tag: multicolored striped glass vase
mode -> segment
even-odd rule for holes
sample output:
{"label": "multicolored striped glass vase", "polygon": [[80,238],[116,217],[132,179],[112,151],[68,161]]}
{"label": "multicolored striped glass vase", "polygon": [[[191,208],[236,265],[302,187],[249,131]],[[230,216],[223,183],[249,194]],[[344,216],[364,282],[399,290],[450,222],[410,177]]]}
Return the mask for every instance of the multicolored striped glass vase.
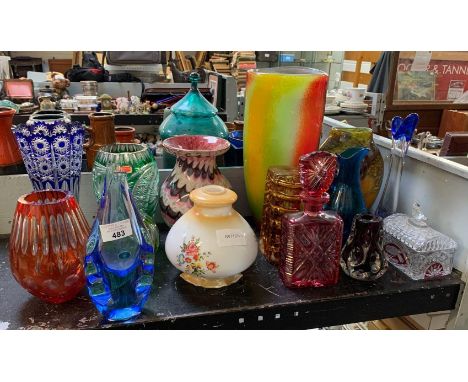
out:
{"label": "multicolored striped glass vase", "polygon": [[272,166],[297,166],[300,156],[318,149],[322,125],[328,78],[327,74],[319,70],[302,67],[278,67],[276,68],[260,69],[249,71],[247,75],[247,81],[244,120],[244,173],[247,193],[249,204],[255,218],[259,221],[262,215],[265,181],[268,168]]}

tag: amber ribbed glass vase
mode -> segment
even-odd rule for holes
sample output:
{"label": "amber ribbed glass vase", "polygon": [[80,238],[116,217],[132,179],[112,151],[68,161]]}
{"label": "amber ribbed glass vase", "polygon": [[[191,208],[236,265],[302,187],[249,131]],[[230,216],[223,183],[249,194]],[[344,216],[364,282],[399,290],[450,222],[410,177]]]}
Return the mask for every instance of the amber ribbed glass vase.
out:
{"label": "amber ribbed glass vase", "polygon": [[18,199],[10,236],[9,249],[11,268],[13,274],[18,283],[33,295],[47,302],[60,303],[67,301],[75,297],[85,284],[83,264],[87,239],[90,231],[89,226],[77,202],[71,193],[59,190],[49,190],[45,191],[35,191],[22,196]]}

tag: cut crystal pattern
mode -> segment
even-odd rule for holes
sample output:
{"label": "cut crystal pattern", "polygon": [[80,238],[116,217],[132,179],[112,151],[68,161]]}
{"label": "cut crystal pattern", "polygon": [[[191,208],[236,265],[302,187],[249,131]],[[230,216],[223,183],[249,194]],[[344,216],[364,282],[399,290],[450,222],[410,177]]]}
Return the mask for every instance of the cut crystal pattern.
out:
{"label": "cut crystal pattern", "polygon": [[412,278],[416,280],[424,279],[443,276],[451,273],[453,266],[453,259],[457,246],[456,242],[447,236],[433,229],[426,224],[424,215],[420,213],[419,205],[416,204],[413,210],[413,219],[404,214],[394,214],[384,219],[384,251],[389,261],[396,267]]}

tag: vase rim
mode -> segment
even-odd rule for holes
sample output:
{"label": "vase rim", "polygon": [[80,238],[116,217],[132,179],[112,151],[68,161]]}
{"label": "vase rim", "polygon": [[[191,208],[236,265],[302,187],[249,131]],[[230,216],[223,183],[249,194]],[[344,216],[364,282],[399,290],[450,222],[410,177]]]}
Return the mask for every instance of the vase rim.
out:
{"label": "vase rim", "polygon": [[0,117],[8,117],[13,116],[16,112],[16,110],[12,108],[5,106],[0,106]]}
{"label": "vase rim", "polygon": [[257,74],[270,74],[291,75],[299,76],[318,75],[325,76],[329,77],[327,73],[318,69],[308,67],[296,66],[285,66],[281,67],[263,68],[255,69],[251,69],[247,71],[249,72]]}
{"label": "vase rim", "polygon": [[356,146],[357,147],[352,147],[345,150],[343,153],[339,154],[339,157],[345,159],[349,159],[360,156],[361,155],[367,154],[370,150],[370,149],[366,147]]}
{"label": "vase rim", "polygon": [[29,120],[34,119],[34,117],[51,116],[58,117],[56,116],[63,117],[67,117],[69,116],[68,113],[62,110],[40,110],[36,111],[30,115]]}
{"label": "vase rim", "polygon": [[131,132],[135,131],[135,128],[134,128],[130,126],[115,126],[115,130],[118,131],[122,131]]}
{"label": "vase rim", "polygon": [[66,201],[74,198],[73,194],[69,191],[66,191],[58,189],[50,189],[46,190],[36,190],[26,194],[20,196],[17,201],[19,204],[31,206],[35,206],[52,205],[62,203]]}
{"label": "vase rim", "polygon": [[[116,143],[112,144],[106,145],[99,149],[99,151],[109,156],[119,156],[122,154],[142,154],[148,152],[148,148],[145,144],[129,143]],[[121,147],[125,151],[120,151],[114,152],[113,149],[120,149]],[[136,149],[133,151],[127,151],[131,147]]]}
{"label": "vase rim", "polygon": [[189,196],[192,201],[196,206],[212,208],[217,208],[227,206],[231,206],[237,199],[237,194],[233,191],[229,189],[222,186],[212,184],[197,188],[190,192]]}
{"label": "vase rim", "polygon": [[384,221],[383,220],[382,217],[368,213],[362,213],[356,215],[355,219],[361,223],[366,224],[380,223]]}
{"label": "vase rim", "polygon": [[167,152],[176,156],[218,156],[228,151],[230,147],[230,142],[222,138],[208,135],[180,135],[176,136],[170,137],[163,141],[163,147]]}
{"label": "vase rim", "polygon": [[64,121],[69,120],[69,116],[66,114],[55,114],[51,113],[53,114],[34,114],[29,117],[28,121],[34,121],[46,123],[52,123],[56,121]]}
{"label": "vase rim", "polygon": [[88,113],[88,118],[91,119],[108,119],[112,118],[112,120],[115,116],[113,113],[109,112],[93,112],[89,114]]}

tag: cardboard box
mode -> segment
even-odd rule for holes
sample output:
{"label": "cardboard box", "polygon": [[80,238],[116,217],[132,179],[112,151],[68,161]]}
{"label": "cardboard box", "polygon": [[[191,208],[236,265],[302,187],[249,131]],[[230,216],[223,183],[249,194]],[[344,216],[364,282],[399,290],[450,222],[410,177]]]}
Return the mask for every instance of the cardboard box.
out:
{"label": "cardboard box", "polygon": [[450,131],[468,131],[468,111],[450,110],[444,110],[443,112],[438,135],[440,138],[444,138],[446,133]]}

